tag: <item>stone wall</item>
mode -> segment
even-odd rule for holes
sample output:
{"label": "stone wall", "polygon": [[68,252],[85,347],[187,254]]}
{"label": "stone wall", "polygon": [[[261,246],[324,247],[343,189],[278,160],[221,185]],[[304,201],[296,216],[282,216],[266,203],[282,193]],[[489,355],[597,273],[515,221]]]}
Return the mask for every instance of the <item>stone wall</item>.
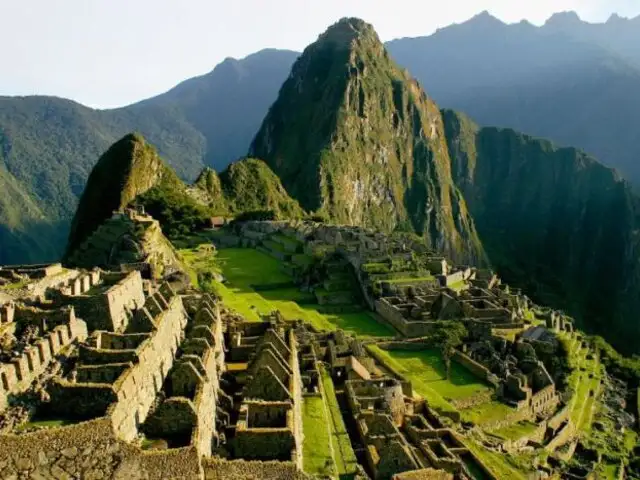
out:
{"label": "stone wall", "polygon": [[13,480],[19,478],[42,479],[63,479],[80,478],[84,480],[156,480],[165,479],[202,480],[204,475],[198,454],[193,447],[179,449],[151,451],[143,451],[138,447],[117,439],[112,429],[112,422],[107,417],[59,428],[47,429],[21,435],[0,435],[0,480]]}
{"label": "stone wall", "polygon": [[126,275],[127,276],[110,288],[105,294],[112,326],[109,330],[116,331],[125,328],[128,321],[128,314],[143,305],[145,301],[141,275],[139,271],[133,271]]}
{"label": "stone wall", "polygon": [[404,335],[408,337],[419,337],[428,335],[433,329],[435,323],[431,321],[407,321],[399,310],[389,303],[386,299],[383,298],[375,301],[375,309],[378,314]]}
{"label": "stone wall", "polygon": [[21,356],[13,359],[8,363],[0,364],[0,410],[6,408],[7,402],[7,396],[11,393],[16,393],[27,389],[32,382],[43,373],[51,362],[64,348],[77,341],[84,341],[87,337],[87,327],[83,321],[75,318],[71,309],[68,313],[68,323],[56,326],[33,345],[27,347]]}
{"label": "stone wall", "polygon": [[121,331],[125,329],[133,312],[144,304],[145,300],[142,279],[139,271],[134,271],[127,274],[103,274],[105,282],[117,282],[100,294],[88,296],[81,295],[62,297],[61,301],[67,301],[74,306],[79,317],[83,318],[87,323],[89,330]]}
{"label": "stone wall", "polygon": [[553,451],[572,440],[576,433],[576,427],[571,421],[567,421],[558,431],[554,437],[551,440],[545,447],[545,451]]}
{"label": "stone wall", "polygon": [[15,303],[9,302],[4,305],[0,306],[0,324],[5,324],[10,323],[14,321],[15,309]]}
{"label": "stone wall", "polygon": [[454,353],[452,358],[461,365],[470,371],[475,375],[481,378],[491,384],[497,388],[499,385],[499,379],[480,363],[475,361],[465,354],[457,350]]}
{"label": "stone wall", "polygon": [[228,461],[216,458],[210,458],[202,460],[205,480],[243,480],[247,479],[256,480],[262,479],[267,480],[279,479],[284,480],[298,480],[311,479],[312,477],[297,469],[296,464],[292,462],[264,461],[256,461],[236,460]]}
{"label": "stone wall", "polygon": [[159,390],[173,363],[178,346],[181,340],[186,322],[186,314],[180,297],[176,296],[170,300],[167,310],[163,311],[155,320],[157,330],[151,338],[142,344],[138,351],[139,363],[135,365],[124,373],[114,384],[118,397],[118,401],[110,407],[107,413],[113,422],[116,433],[125,440],[131,440],[136,436],[138,426],[144,421]]}
{"label": "stone wall", "polygon": [[9,270],[21,275],[26,275],[32,279],[40,279],[58,274],[63,271],[62,265],[59,263],[54,263],[52,264],[36,264],[14,265],[8,265],[1,267],[4,270]]}

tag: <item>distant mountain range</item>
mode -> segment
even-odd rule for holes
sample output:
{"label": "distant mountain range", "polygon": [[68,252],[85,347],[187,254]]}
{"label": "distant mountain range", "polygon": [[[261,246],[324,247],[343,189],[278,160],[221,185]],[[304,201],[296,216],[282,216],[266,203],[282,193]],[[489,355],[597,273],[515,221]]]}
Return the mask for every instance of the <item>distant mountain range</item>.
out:
{"label": "distant mountain range", "polygon": [[[126,135],[103,155],[91,173],[72,224],[68,259],[95,250],[94,234],[113,210],[135,203],[143,206],[172,238],[210,224],[213,215],[239,214],[245,218],[272,213],[274,218],[321,218],[334,223],[368,226],[375,230],[419,235],[426,245],[447,255],[459,264],[489,264],[508,282],[521,287],[537,302],[567,310],[588,333],[600,333],[625,353],[638,352],[640,292],[640,199],[614,169],[608,168],[578,149],[556,147],[551,142],[503,128],[479,126],[462,113],[439,108],[414,79],[393,60],[370,24],[348,17],[334,24],[299,56],[246,152],[250,157],[232,163],[219,174],[205,167],[194,184],[184,184],[140,135]],[[197,165],[182,163],[183,172]]]}
{"label": "distant mountain range", "polygon": [[[69,100],[51,97],[0,97],[0,180],[12,194],[0,201],[0,263],[46,260],[61,254],[72,216],[92,166],[109,145],[130,131],[140,131],[185,180],[193,180],[206,164],[220,170],[237,158],[243,157],[299,54],[291,51],[263,50],[240,60],[228,58],[206,75],[185,81],[165,94],[119,109],[96,111]],[[586,150],[606,164],[618,168],[624,176],[636,184],[640,183],[640,144],[636,139],[636,127],[640,122],[640,20],[614,17],[602,24],[587,24],[571,13],[556,14],[541,28],[525,22],[507,25],[485,12],[466,22],[446,27],[427,37],[397,39],[385,45],[393,58],[410,72],[440,106],[465,112],[481,125],[505,126]]]}

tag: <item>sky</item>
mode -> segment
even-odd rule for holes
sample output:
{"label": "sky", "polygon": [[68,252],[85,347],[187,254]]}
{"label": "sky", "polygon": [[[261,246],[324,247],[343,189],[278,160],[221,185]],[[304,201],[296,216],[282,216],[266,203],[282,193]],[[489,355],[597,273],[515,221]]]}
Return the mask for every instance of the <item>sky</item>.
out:
{"label": "sky", "polygon": [[0,95],[54,95],[71,99],[96,108],[109,108],[126,105],[161,93],[188,78],[206,73],[227,57],[240,58],[267,47],[300,51],[335,21],[346,16],[360,17],[373,25],[383,41],[401,37],[430,35],[438,28],[463,21],[485,10],[505,22],[512,23],[525,19],[539,26],[554,12],[572,10],[587,22],[603,22],[614,12],[626,18],[640,15],[640,0],[342,0],[0,0]]}

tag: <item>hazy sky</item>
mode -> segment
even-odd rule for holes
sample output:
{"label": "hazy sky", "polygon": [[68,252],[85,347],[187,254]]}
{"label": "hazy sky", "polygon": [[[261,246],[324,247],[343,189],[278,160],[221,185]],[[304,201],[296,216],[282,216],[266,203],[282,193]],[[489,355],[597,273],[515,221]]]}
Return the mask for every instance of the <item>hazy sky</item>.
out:
{"label": "hazy sky", "polygon": [[584,21],[603,22],[614,12],[629,18],[640,14],[640,0],[314,0],[0,0],[0,95],[48,94],[66,97],[94,107],[112,107],[124,105],[165,91],[181,81],[208,72],[227,56],[239,58],[266,47],[300,50],[313,41],[328,26],[343,16],[357,16],[373,24],[383,41],[408,36],[428,35],[438,28],[456,22],[461,22],[484,10],[507,22],[517,22],[524,18],[535,24],[541,24],[555,11],[576,10]]}

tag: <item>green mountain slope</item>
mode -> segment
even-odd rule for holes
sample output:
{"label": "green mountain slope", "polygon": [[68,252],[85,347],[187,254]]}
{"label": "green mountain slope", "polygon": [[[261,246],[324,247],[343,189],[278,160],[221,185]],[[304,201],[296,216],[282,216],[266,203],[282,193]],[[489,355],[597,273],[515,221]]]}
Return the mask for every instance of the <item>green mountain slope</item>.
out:
{"label": "green mountain slope", "polygon": [[36,262],[42,254],[53,257],[63,244],[64,238],[58,233],[62,231],[57,224],[50,222],[37,204],[15,178],[6,169],[0,159],[0,213],[0,264],[12,263],[16,257],[26,262]]}
{"label": "green mountain slope", "polygon": [[518,133],[510,129],[479,128],[463,115],[450,111],[443,111],[454,176],[465,197],[483,243],[492,261],[507,281],[524,287],[528,293],[541,301],[566,310],[579,318],[587,329],[601,333],[623,351],[638,351],[634,340],[640,333],[636,312],[640,309],[640,238],[637,233],[640,222],[639,199],[634,196],[628,183],[620,179],[614,170],[607,168],[580,151],[572,148],[558,148],[549,142]]}
{"label": "green mountain slope", "polygon": [[465,112],[482,125],[507,127],[549,139],[561,145],[578,147],[595,156],[604,163],[621,171],[626,178],[635,184],[640,184],[640,145],[636,140],[635,126],[640,122],[640,54],[636,41],[640,36],[640,17],[629,21],[615,18],[604,24],[591,24],[580,20],[575,13],[554,15],[543,27],[537,27],[525,21],[515,24],[506,24],[485,12],[465,22],[441,29],[429,36],[394,40],[388,43],[389,52],[398,63],[408,68],[441,106]]}
{"label": "green mountain slope", "polygon": [[[289,51],[266,50],[241,60],[228,59],[206,75],[186,81],[165,94],[127,107],[110,110],[95,110],[66,99],[39,96],[25,97],[0,97],[0,138],[4,139],[3,147],[6,170],[22,185],[25,192],[45,214],[54,227],[53,233],[59,238],[64,238],[89,174],[96,160],[111,144],[131,131],[141,132],[157,149],[182,178],[189,181],[195,179],[205,161],[222,169],[245,153],[250,142],[297,54]],[[0,238],[3,263],[54,260],[62,254],[64,240],[57,242],[52,249],[38,243],[20,246],[21,242],[39,237],[39,231],[25,221],[25,235],[20,242],[9,241],[7,234]],[[4,231],[13,229],[0,218],[0,228]]]}
{"label": "green mountain slope", "polygon": [[74,250],[115,211],[121,211],[137,197],[161,182],[178,184],[179,180],[171,170],[167,168],[153,147],[147,144],[140,134],[129,134],[111,146],[100,158],[91,173],[71,225],[67,253]]}
{"label": "green mountain slope", "polygon": [[424,236],[431,245],[457,259],[483,259],[483,251],[463,199],[452,181],[448,154],[440,111],[411,77],[391,60],[372,27],[359,19],[344,19],[331,27],[298,58],[250,148],[250,155],[264,159],[281,179],[285,188],[306,210],[319,212],[337,222],[370,226],[389,231],[396,229],[413,229]]}
{"label": "green mountain slope", "polygon": [[298,202],[292,199],[281,184],[280,180],[264,161],[257,159],[247,158],[229,165],[220,175],[220,181],[224,197],[231,213],[237,213],[268,210],[273,212],[277,218],[300,218],[304,213]]}

